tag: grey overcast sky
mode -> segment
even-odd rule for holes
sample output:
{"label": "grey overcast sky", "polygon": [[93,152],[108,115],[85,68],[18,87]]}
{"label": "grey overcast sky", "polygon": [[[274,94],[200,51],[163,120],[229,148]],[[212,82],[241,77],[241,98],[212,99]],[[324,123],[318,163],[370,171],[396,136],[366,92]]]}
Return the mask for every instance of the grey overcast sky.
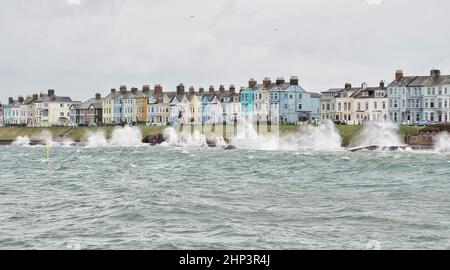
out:
{"label": "grey overcast sky", "polygon": [[211,0],[0,0],[0,101],[6,102],[9,96],[27,95],[53,88],[58,95],[70,95],[76,100],[86,100],[98,92],[105,94],[122,84],[139,87],[145,84],[161,83],[165,90],[172,90],[179,82],[197,87],[224,84],[244,85],[251,76],[260,81],[265,77],[298,75],[303,86],[309,91],[318,92],[334,87],[344,86],[344,82],[377,84],[381,80],[392,81],[395,69],[402,68],[408,74],[428,74],[431,68],[439,68],[444,73],[450,74],[450,15],[450,1],[442,0]]}

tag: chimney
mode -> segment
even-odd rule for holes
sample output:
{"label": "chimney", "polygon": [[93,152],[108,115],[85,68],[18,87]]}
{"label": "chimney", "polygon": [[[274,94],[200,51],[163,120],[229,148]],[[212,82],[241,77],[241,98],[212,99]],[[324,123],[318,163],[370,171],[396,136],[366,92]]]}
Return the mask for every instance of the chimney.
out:
{"label": "chimney", "polygon": [[396,81],[402,80],[404,75],[403,74],[403,70],[397,70],[395,74]]}
{"label": "chimney", "polygon": [[161,85],[160,84],[156,84],[154,88],[154,89],[155,94],[161,94],[163,91],[163,89]]}
{"label": "chimney", "polygon": [[48,96],[50,97],[54,97],[55,95],[55,90],[51,89],[49,89],[48,92]]}
{"label": "chimney", "polygon": [[291,76],[290,83],[290,85],[299,85],[299,80],[298,76]]}
{"label": "chimney", "polygon": [[282,76],[278,77],[277,77],[276,81],[276,85],[278,86],[285,83],[284,77],[280,77]]}
{"label": "chimney", "polygon": [[181,82],[177,87],[177,95],[184,95],[185,91],[185,88],[183,84]]}
{"label": "chimney", "polygon": [[39,94],[36,93],[32,95],[33,100],[37,100],[39,98]]}
{"label": "chimney", "polygon": [[346,83],[345,86],[345,90],[350,90],[352,87],[353,86],[349,83]]}
{"label": "chimney", "polygon": [[257,81],[252,78],[249,80],[249,88],[255,88],[257,84]]}
{"label": "chimney", "polygon": [[204,88],[200,87],[199,89],[199,93],[202,94],[204,94]]}
{"label": "chimney", "polygon": [[384,80],[380,81],[380,85],[379,83],[380,89],[384,89],[385,87],[385,81]]}
{"label": "chimney", "polygon": [[138,88],[134,87],[131,88],[131,93],[133,94],[137,94],[138,90]]}
{"label": "chimney", "polygon": [[14,102],[13,97],[9,97],[8,100],[8,104],[10,104],[10,105]]}
{"label": "chimney", "polygon": [[189,89],[189,93],[192,95],[196,94],[195,93],[195,88],[192,86],[190,86]]}
{"label": "chimney", "polygon": [[120,85],[120,92],[121,94],[125,94],[127,91],[127,86],[126,85],[122,85],[121,87]]}
{"label": "chimney", "polygon": [[100,93],[96,93],[95,98],[96,100],[100,100],[101,98],[101,94]]}
{"label": "chimney", "polygon": [[145,94],[148,94],[150,91],[150,86],[148,85],[143,85],[142,90]]}
{"label": "chimney", "polygon": [[235,94],[236,93],[236,89],[234,85],[230,85],[229,90],[230,93]]}
{"label": "chimney", "polygon": [[441,71],[436,69],[432,69],[434,70],[431,70],[430,75],[432,78],[436,78],[440,76],[441,75]]}
{"label": "chimney", "polygon": [[214,93],[215,90],[213,85],[212,84],[209,88],[209,92],[212,93]]}
{"label": "chimney", "polygon": [[361,85],[362,90],[363,89],[366,89],[367,87],[367,83],[365,82],[364,81]]}
{"label": "chimney", "polygon": [[18,96],[18,99],[19,103],[23,103],[24,101],[24,97],[22,96]]}
{"label": "chimney", "polygon": [[224,85],[220,85],[219,90],[220,93],[224,93],[225,92],[225,88]]}
{"label": "chimney", "polygon": [[267,88],[271,83],[271,79],[269,77],[265,77],[263,81],[264,88],[265,86]]}
{"label": "chimney", "polygon": [[116,89],[112,88],[114,89],[111,89],[111,94],[115,94],[116,93]]}

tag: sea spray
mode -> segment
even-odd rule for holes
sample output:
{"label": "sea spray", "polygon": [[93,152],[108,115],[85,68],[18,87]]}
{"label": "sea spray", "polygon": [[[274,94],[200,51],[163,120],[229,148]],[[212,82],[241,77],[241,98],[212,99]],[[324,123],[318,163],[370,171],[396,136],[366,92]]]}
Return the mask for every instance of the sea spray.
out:
{"label": "sea spray", "polygon": [[438,135],[435,141],[435,151],[441,153],[450,153],[450,134],[446,132],[442,132],[442,133]]}
{"label": "sea spray", "polygon": [[52,133],[48,130],[42,130],[39,134],[32,136],[32,139],[43,143],[45,144],[48,143],[52,143],[53,141],[53,137]]}
{"label": "sea spray", "polygon": [[12,145],[17,146],[26,146],[30,145],[31,140],[30,139],[28,136],[18,136],[14,142],[13,141]]}
{"label": "sea spray", "polygon": [[313,125],[309,125],[305,127],[301,127],[296,133],[282,137],[280,141],[280,148],[283,150],[288,150],[292,149],[299,150],[326,151],[337,151],[342,150],[341,143],[342,145],[342,139],[337,130],[333,122],[326,122],[321,125],[315,126]]}
{"label": "sea spray", "polygon": [[360,146],[370,145],[389,146],[398,146],[404,144],[399,134],[399,127],[397,124],[387,121],[374,121],[366,124],[363,128],[361,132],[351,141],[351,145]]}
{"label": "sea spray", "polygon": [[206,147],[207,145],[206,137],[198,131],[194,131],[192,135],[187,132],[180,134],[173,127],[169,127],[164,130],[163,134],[164,142],[160,145],[164,146],[187,147]]}
{"label": "sea spray", "polygon": [[326,122],[319,126],[311,125],[300,127],[295,133],[284,136],[280,136],[278,132],[274,132],[273,134],[258,134],[254,128],[253,125],[249,124],[232,140],[232,144],[242,149],[259,150],[274,151],[278,150],[285,151],[300,151],[304,150],[319,151],[337,151],[342,150],[341,145],[342,140],[333,123],[329,122]]}
{"label": "sea spray", "polygon": [[132,127],[126,126],[122,128],[117,128],[112,132],[111,137],[109,143],[111,146],[122,147],[138,147],[143,145],[142,140],[142,135],[140,129],[136,127]]}
{"label": "sea spray", "polygon": [[89,132],[86,132],[84,140],[86,144],[86,147],[92,148],[101,147],[107,147],[109,144],[103,131],[99,131],[95,132],[87,131]]}
{"label": "sea spray", "polygon": [[254,150],[273,151],[280,149],[280,145],[279,136],[278,132],[272,134],[268,134],[260,135],[251,123],[247,122],[240,127],[237,135],[231,140],[231,144],[236,146],[237,148],[244,149]]}

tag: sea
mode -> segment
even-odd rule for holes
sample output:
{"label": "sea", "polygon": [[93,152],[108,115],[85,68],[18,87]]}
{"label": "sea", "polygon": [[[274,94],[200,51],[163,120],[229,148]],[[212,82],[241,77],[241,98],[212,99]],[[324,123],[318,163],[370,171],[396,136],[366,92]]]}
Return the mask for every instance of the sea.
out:
{"label": "sea", "polygon": [[[54,144],[50,147],[25,145],[22,138],[14,146],[0,146],[0,249],[70,249],[149,249],[153,250],[206,249],[218,250],[267,249],[299,250],[324,249],[364,250],[369,249],[450,249],[450,153],[432,150],[364,151],[353,153],[343,149],[314,148],[288,147],[262,149],[253,147],[225,150],[223,146],[210,147],[201,144],[181,145],[173,144],[151,145],[108,145],[111,141],[100,140],[100,145]],[[95,139],[100,134],[92,134]]]}

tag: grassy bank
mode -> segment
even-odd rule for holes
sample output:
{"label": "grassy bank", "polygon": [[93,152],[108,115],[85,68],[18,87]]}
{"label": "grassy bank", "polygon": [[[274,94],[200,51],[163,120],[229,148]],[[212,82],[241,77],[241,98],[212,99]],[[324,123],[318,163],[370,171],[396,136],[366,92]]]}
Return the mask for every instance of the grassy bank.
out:
{"label": "grassy bank", "polygon": [[[14,140],[19,136],[27,136],[31,138],[39,138],[39,136],[44,131],[50,131],[54,139],[58,138],[60,134],[64,133],[69,128],[43,128],[21,127],[0,127],[0,140],[10,141]],[[71,130],[65,136],[75,141],[81,141],[87,132],[94,132],[103,131],[108,138],[110,137],[115,127],[106,126],[104,127],[78,127]],[[336,126],[337,129],[342,138],[344,145],[348,145],[362,130],[363,126]],[[143,136],[160,134],[164,131],[165,127],[155,127],[153,126],[149,127],[143,126],[138,128],[140,128]],[[400,134],[402,137],[408,135],[416,135],[421,128],[417,127],[402,126],[400,129]],[[297,131],[300,127],[296,126],[289,126],[280,126],[280,133],[288,133]],[[231,127],[226,130],[228,135],[231,138],[233,128]],[[216,131],[221,132],[220,126],[218,124]],[[205,127],[205,130],[210,130],[210,127]],[[184,127],[188,130],[191,127]],[[264,128],[260,127],[262,131]],[[200,130],[200,127],[196,128]]]}

